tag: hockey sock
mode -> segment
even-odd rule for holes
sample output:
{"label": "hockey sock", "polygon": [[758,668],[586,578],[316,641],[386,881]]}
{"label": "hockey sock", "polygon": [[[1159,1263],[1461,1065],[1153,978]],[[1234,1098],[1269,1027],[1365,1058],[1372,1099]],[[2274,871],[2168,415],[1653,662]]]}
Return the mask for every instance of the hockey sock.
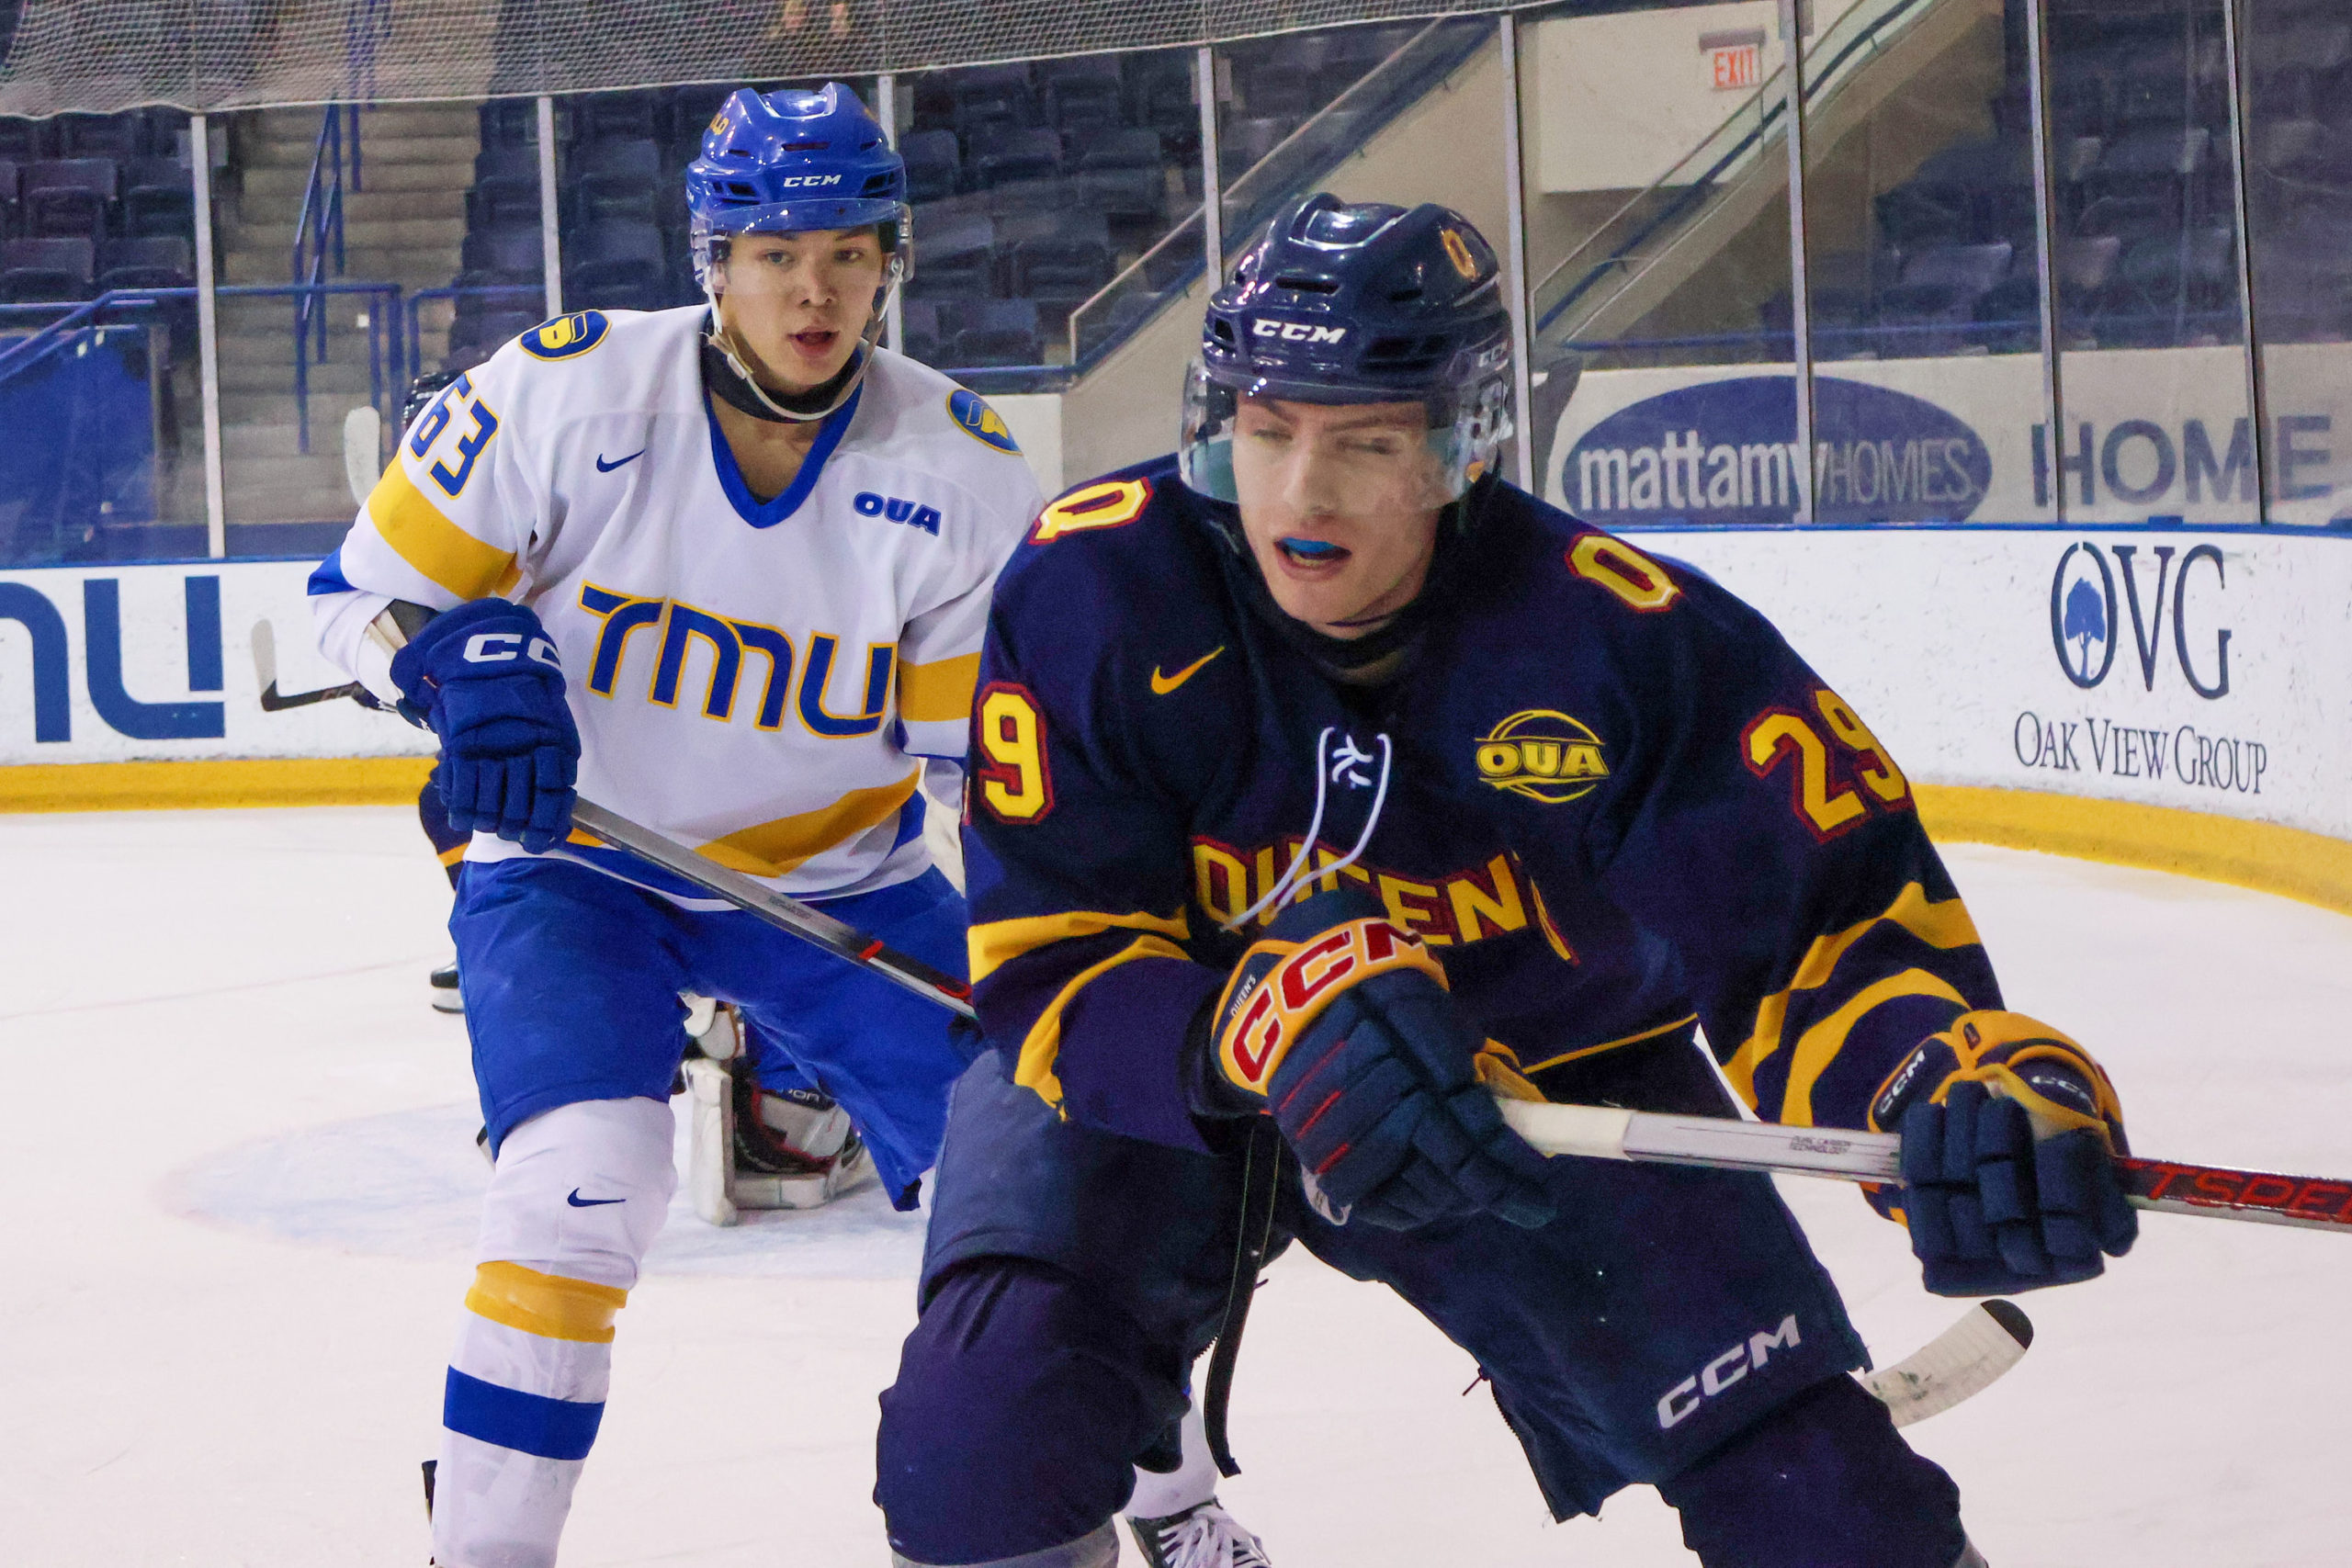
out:
{"label": "hockey sock", "polygon": [[623,1099],[561,1106],[519,1126],[503,1139],[486,1201],[479,1265],[448,1370],[433,1518],[435,1562],[451,1568],[551,1568],[574,1486],[603,1419],[615,1320],[665,1213],[672,1187],[670,1112],[666,1102]]}
{"label": "hockey sock", "polygon": [[1182,1454],[1178,1468],[1163,1472],[1136,1466],[1135,1489],[1123,1513],[1132,1519],[1159,1519],[1180,1514],[1213,1498],[1220,1477],[1208,1448],[1198,1403],[1189,1404],[1180,1422]]}

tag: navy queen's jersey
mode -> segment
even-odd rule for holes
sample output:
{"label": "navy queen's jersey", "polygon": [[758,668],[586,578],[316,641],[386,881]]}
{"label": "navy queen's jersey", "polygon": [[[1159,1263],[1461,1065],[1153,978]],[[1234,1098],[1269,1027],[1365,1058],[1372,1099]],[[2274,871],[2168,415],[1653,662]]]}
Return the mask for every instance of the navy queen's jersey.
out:
{"label": "navy queen's jersey", "polygon": [[1760,1115],[1787,1123],[1862,1127],[1871,1097],[1903,1055],[1964,1010],[2001,1005],[1977,932],[1917,817],[1907,778],[1863,722],[1756,612],[1699,574],[1660,560],[1505,485],[1482,492],[1476,528],[1453,541],[1421,638],[1401,675],[1371,690],[1336,682],[1250,601],[1205,510],[1165,458],[1080,488],[1046,507],[997,586],[974,713],[967,850],[978,1009],[990,1041],[1016,1059],[1016,1077],[1077,1121],[1181,1146],[1204,1146],[1186,1108],[1181,1057],[1189,1023],[1269,911],[1250,915],[1289,869],[1318,809],[1314,888],[1356,884],[1438,953],[1464,1015],[1538,1085],[1566,1062],[1700,1026],[1735,1088]]}

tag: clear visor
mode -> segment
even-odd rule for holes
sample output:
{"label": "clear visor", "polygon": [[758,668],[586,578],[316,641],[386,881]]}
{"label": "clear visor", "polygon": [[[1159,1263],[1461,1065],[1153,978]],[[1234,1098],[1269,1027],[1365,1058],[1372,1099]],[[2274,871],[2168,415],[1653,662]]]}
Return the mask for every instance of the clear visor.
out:
{"label": "clear visor", "polygon": [[1494,464],[1500,444],[1510,433],[1506,378],[1492,376],[1462,389],[1452,419],[1432,424],[1427,403],[1333,403],[1283,400],[1272,392],[1250,396],[1212,377],[1197,357],[1188,373],[1180,443],[1180,470],[1188,489],[1240,506],[1268,502],[1357,516],[1431,511],[1459,498]]}

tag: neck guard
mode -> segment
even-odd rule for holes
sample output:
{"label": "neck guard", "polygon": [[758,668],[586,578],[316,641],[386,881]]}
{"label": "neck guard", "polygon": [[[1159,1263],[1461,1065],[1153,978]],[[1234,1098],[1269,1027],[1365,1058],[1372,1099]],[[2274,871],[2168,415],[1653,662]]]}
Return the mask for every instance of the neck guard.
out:
{"label": "neck guard", "polygon": [[[841,400],[850,383],[861,374],[871,353],[862,346],[830,380],[806,392],[790,394],[755,389],[708,335],[708,318],[700,344],[700,367],[705,388],[735,409],[763,422],[776,423],[800,423],[824,418]],[[787,411],[787,414],[778,414],[776,408]]]}

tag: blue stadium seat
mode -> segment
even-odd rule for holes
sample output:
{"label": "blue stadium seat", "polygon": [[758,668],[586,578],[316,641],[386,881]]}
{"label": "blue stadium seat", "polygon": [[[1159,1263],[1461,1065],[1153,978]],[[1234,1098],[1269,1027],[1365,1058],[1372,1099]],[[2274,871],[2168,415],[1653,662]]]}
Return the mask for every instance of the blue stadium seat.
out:
{"label": "blue stadium seat", "polygon": [[1049,129],[1003,130],[989,137],[971,137],[971,164],[975,189],[992,190],[1025,181],[1051,180],[1060,172],[1063,152],[1060,133]]}
{"label": "blue stadium seat", "polygon": [[469,225],[476,230],[538,224],[540,206],[540,178],[537,149],[516,143],[484,144],[475,160],[475,181],[468,198]]}
{"label": "blue stadium seat", "polygon": [[95,295],[95,244],[88,238],[46,238],[14,239],[0,245],[0,300],[14,302],[85,299]]}
{"label": "blue stadium seat", "polygon": [[1295,122],[1286,118],[1255,118],[1231,121],[1220,127],[1218,149],[1220,170],[1228,184],[1262,161],[1295,128]]}
{"label": "blue stadium seat", "polygon": [[1021,298],[1059,303],[1063,313],[1101,288],[1116,271],[1106,219],[1099,212],[1063,213],[1051,232],[1022,239],[1012,246],[1009,260],[1010,292]]}
{"label": "blue stadium seat", "polygon": [[96,279],[97,289],[162,288],[194,288],[193,245],[187,238],[175,235],[125,238],[110,242],[104,249]]}
{"label": "blue stadium seat", "polygon": [[121,205],[124,231],[130,236],[179,236],[193,233],[194,204],[191,172],[172,156],[143,156],[130,160],[123,168]]}
{"label": "blue stadium seat", "polygon": [[23,165],[52,156],[53,140],[49,122],[11,117],[0,118],[0,157]]}
{"label": "blue stadium seat", "polygon": [[657,96],[640,90],[576,95],[568,100],[573,138],[580,141],[653,140],[657,138]]}
{"label": "blue stadium seat", "polygon": [[618,309],[657,310],[666,305],[672,291],[667,251],[661,230],[650,223],[622,222],[584,231],[564,241],[564,291],[567,303]]}
{"label": "blue stadium seat", "polygon": [[455,287],[469,288],[538,283],[544,280],[544,236],[537,225],[527,228],[512,228],[469,231],[460,249],[463,269],[455,280]]}
{"label": "blue stadium seat", "polygon": [[58,157],[69,159],[107,158],[120,162],[147,154],[151,150],[146,143],[144,118],[136,114],[114,115],[64,114],[55,118],[54,128]]}
{"label": "blue stadium seat", "polygon": [[1038,363],[1042,357],[1042,326],[1037,304],[1026,299],[985,299],[969,304],[965,313],[967,324],[956,334],[955,355],[958,367]]}
{"label": "blue stadium seat", "polygon": [[933,201],[955,194],[959,186],[962,170],[960,149],[956,136],[949,130],[912,131],[902,138],[899,150],[907,164],[908,198],[910,203]]}
{"label": "blue stadium seat", "polygon": [[953,127],[968,140],[976,134],[1000,133],[1037,126],[1039,116],[1027,68],[1020,63],[970,68],[951,73],[952,114]]}
{"label": "blue stadium seat", "polygon": [[28,236],[62,238],[84,237],[94,243],[106,233],[118,186],[119,167],[111,158],[54,159],[35,164],[22,171],[20,195],[25,228]]}
{"label": "blue stadium seat", "polygon": [[1125,118],[1125,89],[1117,57],[1107,55],[1094,55],[1043,62],[1038,68],[1045,118],[1050,125],[1064,131],[1094,131],[1116,128]]}
{"label": "blue stadium seat", "polygon": [[978,296],[992,292],[997,230],[996,220],[986,216],[966,216],[928,228],[918,222],[914,234],[915,268],[910,289],[925,295]]}
{"label": "blue stadium seat", "polygon": [[657,142],[647,137],[602,140],[583,144],[565,161],[564,196],[569,224],[584,227],[610,221],[655,222],[659,215],[665,172],[663,156]]}
{"label": "blue stadium seat", "polygon": [[1115,130],[1081,140],[1072,165],[1075,174],[1073,193],[1077,201],[1114,220],[1160,220],[1167,207],[1166,161],[1159,133],[1148,128]]}

